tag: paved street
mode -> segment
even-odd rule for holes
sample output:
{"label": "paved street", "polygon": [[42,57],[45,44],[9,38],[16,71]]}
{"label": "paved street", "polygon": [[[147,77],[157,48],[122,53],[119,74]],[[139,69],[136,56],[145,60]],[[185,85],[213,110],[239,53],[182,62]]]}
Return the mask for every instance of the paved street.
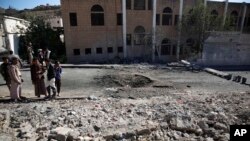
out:
{"label": "paved street", "polygon": [[[110,86],[99,85],[96,79],[93,78],[109,75],[115,75],[131,74],[135,73],[144,75],[161,82],[161,83],[172,82],[175,88],[174,90],[166,90],[169,91],[190,92],[201,93],[232,92],[238,92],[245,91],[249,90],[249,86],[243,85],[230,81],[225,80],[223,79],[204,72],[195,73],[188,71],[178,70],[160,69],[156,69],[158,70],[146,68],[138,68],[122,69],[124,68],[116,69],[108,69],[74,68],[64,68],[62,76],[62,90],[61,95],[62,97],[81,96],[88,96],[92,95],[99,96],[105,96],[105,89]],[[27,71],[22,71],[24,81],[23,86],[23,95],[29,97],[34,97],[34,90],[30,80],[30,71],[26,70]],[[4,85],[0,86],[1,96],[8,96],[9,94],[7,87]],[[234,74],[239,74],[246,77],[250,80],[250,76],[249,72],[231,72]],[[2,77],[0,77],[0,84],[4,83]],[[124,95],[129,92],[123,91]],[[163,90],[159,93],[164,94],[162,91],[167,91]],[[145,87],[140,89],[146,89]]]}

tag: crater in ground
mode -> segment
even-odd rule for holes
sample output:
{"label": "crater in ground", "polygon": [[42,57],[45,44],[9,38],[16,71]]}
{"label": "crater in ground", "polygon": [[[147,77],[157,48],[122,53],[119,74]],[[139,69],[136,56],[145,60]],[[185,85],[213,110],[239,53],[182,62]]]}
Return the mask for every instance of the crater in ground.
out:
{"label": "crater in ground", "polygon": [[143,87],[149,86],[149,85],[153,83],[153,80],[145,76],[137,74],[118,74],[116,75],[106,75],[93,78],[97,81],[97,82],[99,85],[107,87],[120,87],[129,86],[134,88]]}

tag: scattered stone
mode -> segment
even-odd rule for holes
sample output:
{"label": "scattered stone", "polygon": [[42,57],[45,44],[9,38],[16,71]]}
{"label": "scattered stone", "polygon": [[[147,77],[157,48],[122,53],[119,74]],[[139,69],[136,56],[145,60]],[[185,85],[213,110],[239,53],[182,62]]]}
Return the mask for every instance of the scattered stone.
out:
{"label": "scattered stone", "polygon": [[97,97],[92,95],[93,96],[89,96],[88,99],[89,100],[94,100],[94,101],[99,99]]}

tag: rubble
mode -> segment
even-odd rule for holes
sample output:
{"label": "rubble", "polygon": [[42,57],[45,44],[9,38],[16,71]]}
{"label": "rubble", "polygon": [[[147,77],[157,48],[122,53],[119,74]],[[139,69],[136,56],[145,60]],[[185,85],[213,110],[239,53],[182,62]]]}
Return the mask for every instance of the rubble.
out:
{"label": "rubble", "polygon": [[[235,124],[239,122],[243,124],[247,121],[244,116],[238,120],[236,116],[240,115],[244,111],[237,111],[235,107],[231,107],[231,113],[225,112],[229,105],[221,105],[220,109],[217,106],[209,105],[204,102],[207,97],[203,97],[195,101],[181,96],[183,103],[179,104],[180,97],[170,96],[158,96],[160,97],[129,99],[125,99],[105,98],[99,97],[98,100],[90,100],[86,99],[78,100],[71,100],[49,101],[26,104],[8,104],[6,111],[9,111],[10,117],[10,122],[9,127],[14,129],[15,138],[26,140],[37,140],[52,139],[60,141],[89,140],[99,139],[108,140],[205,140],[209,141],[218,140],[227,140],[229,137],[229,124]],[[212,99],[213,103],[217,105],[222,101],[216,97],[207,96]],[[2,122],[6,118],[1,114],[0,118]],[[245,93],[240,96],[250,97]],[[5,133],[6,138],[13,138]],[[4,107],[1,103],[0,107]],[[235,96],[234,102],[237,98]]]}

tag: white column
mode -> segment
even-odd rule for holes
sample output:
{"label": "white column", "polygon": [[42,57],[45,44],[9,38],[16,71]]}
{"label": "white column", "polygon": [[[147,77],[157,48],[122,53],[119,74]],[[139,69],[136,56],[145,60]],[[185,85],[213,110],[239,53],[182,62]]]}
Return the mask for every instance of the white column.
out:
{"label": "white column", "polygon": [[244,4],[244,8],[243,15],[241,22],[241,28],[240,32],[242,33],[244,28],[245,16],[246,18],[247,5],[246,3],[242,3]]}
{"label": "white column", "polygon": [[224,10],[223,21],[222,26],[224,29],[224,27],[226,20],[227,16],[228,4],[228,0],[226,0],[225,8]]}
{"label": "white column", "polygon": [[127,45],[126,41],[127,31],[127,25],[126,10],[126,0],[122,0],[122,11],[123,15],[122,13],[123,17],[123,46],[124,58],[127,58]]}
{"label": "white column", "polygon": [[152,24],[152,62],[155,62],[155,54],[156,40],[156,13],[157,5],[156,7],[157,3],[157,0],[153,0],[153,9]]}
{"label": "white column", "polygon": [[181,35],[182,22],[181,24],[182,20],[183,12],[183,0],[180,0],[179,15],[178,31],[178,35],[177,48],[176,54],[177,56],[176,55],[177,61],[179,61],[180,49]]}

